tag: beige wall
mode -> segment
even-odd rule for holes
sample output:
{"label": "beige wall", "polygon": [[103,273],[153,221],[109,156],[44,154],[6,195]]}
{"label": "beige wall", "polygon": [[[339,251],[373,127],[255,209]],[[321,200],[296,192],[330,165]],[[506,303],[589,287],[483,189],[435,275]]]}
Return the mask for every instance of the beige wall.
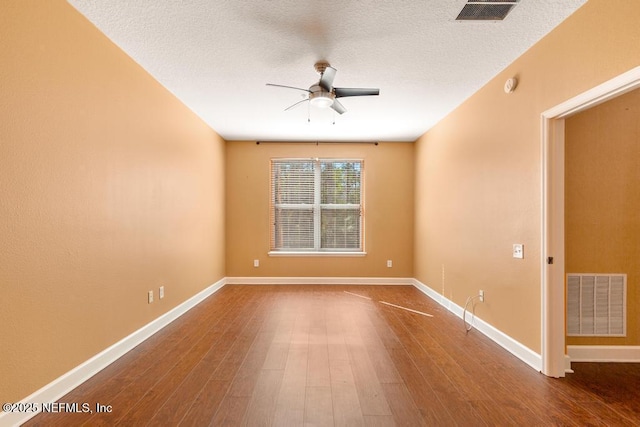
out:
{"label": "beige wall", "polygon": [[[513,338],[539,353],[541,349],[541,253],[541,164],[540,113],[640,64],[640,26],[636,23],[640,13],[640,2],[623,0],[591,0],[508,67],[420,139],[416,144],[415,183],[415,277],[460,305],[464,305],[466,298],[482,289],[486,292],[486,302],[477,306],[476,314]],[[508,96],[502,88],[506,78],[518,76],[520,86]],[[525,244],[525,257],[522,261],[511,257],[513,243]]]}
{"label": "beige wall", "polygon": [[627,338],[566,337],[568,345],[640,345],[640,290],[640,166],[640,90],[636,90],[569,118],[565,122],[565,215],[566,269],[568,273],[627,273]]}
{"label": "beige wall", "polygon": [[[224,141],[63,0],[31,1],[3,1],[0,16],[0,274],[0,402],[20,400],[218,280],[224,277]],[[158,302],[157,291],[160,284],[166,287],[166,298]],[[147,305],[146,292],[154,289],[157,301]]]}
{"label": "beige wall", "polygon": [[[381,143],[377,146],[370,144],[260,144],[234,141],[227,144],[226,158],[227,276],[234,277],[258,276],[263,277],[413,277],[413,143]],[[275,157],[364,158],[365,248],[367,254],[363,257],[269,257],[269,237],[270,159]],[[253,259],[260,259],[260,267],[253,268]],[[390,258],[393,262],[393,268],[387,268],[385,262]]]}

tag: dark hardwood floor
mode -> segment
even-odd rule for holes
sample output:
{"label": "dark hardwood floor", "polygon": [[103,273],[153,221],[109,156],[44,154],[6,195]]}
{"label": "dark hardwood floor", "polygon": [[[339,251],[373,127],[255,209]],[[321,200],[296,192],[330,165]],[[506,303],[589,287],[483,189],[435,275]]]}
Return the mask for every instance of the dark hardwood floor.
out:
{"label": "dark hardwood floor", "polygon": [[[462,321],[411,286],[227,286],[61,399],[65,402],[89,403],[94,413],[40,414],[25,424],[31,426],[117,425],[252,426],[395,426],[444,425],[477,426],[570,425],[619,426],[640,424],[640,364],[574,364],[575,373],[559,380],[543,376],[474,330],[466,334]],[[429,317],[380,303],[384,301],[434,315]],[[95,404],[111,406],[111,412],[95,412]]]}

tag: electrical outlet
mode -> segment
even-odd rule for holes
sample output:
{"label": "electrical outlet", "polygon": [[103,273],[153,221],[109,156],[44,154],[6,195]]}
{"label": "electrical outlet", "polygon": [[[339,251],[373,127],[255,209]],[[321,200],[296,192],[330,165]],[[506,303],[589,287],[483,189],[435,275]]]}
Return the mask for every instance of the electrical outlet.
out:
{"label": "electrical outlet", "polygon": [[163,299],[164,297],[164,286],[160,286],[159,289],[159,299]]}
{"label": "electrical outlet", "polygon": [[513,258],[517,258],[522,259],[524,258],[524,252],[523,254],[524,246],[523,244],[513,244]]}
{"label": "electrical outlet", "polygon": [[259,263],[259,259],[254,259],[253,264],[254,267],[259,267],[260,261]]}
{"label": "electrical outlet", "polygon": [[387,260],[387,263],[386,264],[388,268],[392,268],[393,264],[393,261],[391,260]]}
{"label": "electrical outlet", "polygon": [[484,290],[479,290],[479,295],[478,293],[479,299],[482,302],[484,302]]}
{"label": "electrical outlet", "polygon": [[154,295],[152,290],[148,291],[148,302],[149,304],[153,303],[154,299]]}

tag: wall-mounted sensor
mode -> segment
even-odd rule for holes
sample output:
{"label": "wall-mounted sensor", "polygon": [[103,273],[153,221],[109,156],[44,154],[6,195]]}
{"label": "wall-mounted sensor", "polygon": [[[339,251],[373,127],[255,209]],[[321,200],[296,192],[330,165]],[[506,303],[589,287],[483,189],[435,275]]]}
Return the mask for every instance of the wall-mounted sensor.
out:
{"label": "wall-mounted sensor", "polygon": [[505,83],[504,88],[505,93],[513,93],[517,85],[517,80],[514,76],[513,78],[509,78]]}

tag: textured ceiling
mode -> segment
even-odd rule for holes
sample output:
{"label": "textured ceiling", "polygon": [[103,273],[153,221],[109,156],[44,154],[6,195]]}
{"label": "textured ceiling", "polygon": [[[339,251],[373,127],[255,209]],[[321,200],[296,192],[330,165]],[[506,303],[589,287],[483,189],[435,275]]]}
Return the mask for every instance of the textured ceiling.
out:
{"label": "textured ceiling", "polygon": [[[454,21],[467,0],[382,1],[378,0],[249,0],[67,0],[106,35],[227,140],[324,140],[339,141],[362,140],[392,141],[415,140],[582,5],[587,0],[521,0],[504,21],[464,22]],[[338,87],[380,87],[380,96],[340,98],[347,111],[342,115],[302,104],[288,111],[283,109],[303,99],[304,92],[264,85],[271,83],[307,88],[319,80],[313,64],[319,60],[327,60],[338,71],[333,84]]]}

